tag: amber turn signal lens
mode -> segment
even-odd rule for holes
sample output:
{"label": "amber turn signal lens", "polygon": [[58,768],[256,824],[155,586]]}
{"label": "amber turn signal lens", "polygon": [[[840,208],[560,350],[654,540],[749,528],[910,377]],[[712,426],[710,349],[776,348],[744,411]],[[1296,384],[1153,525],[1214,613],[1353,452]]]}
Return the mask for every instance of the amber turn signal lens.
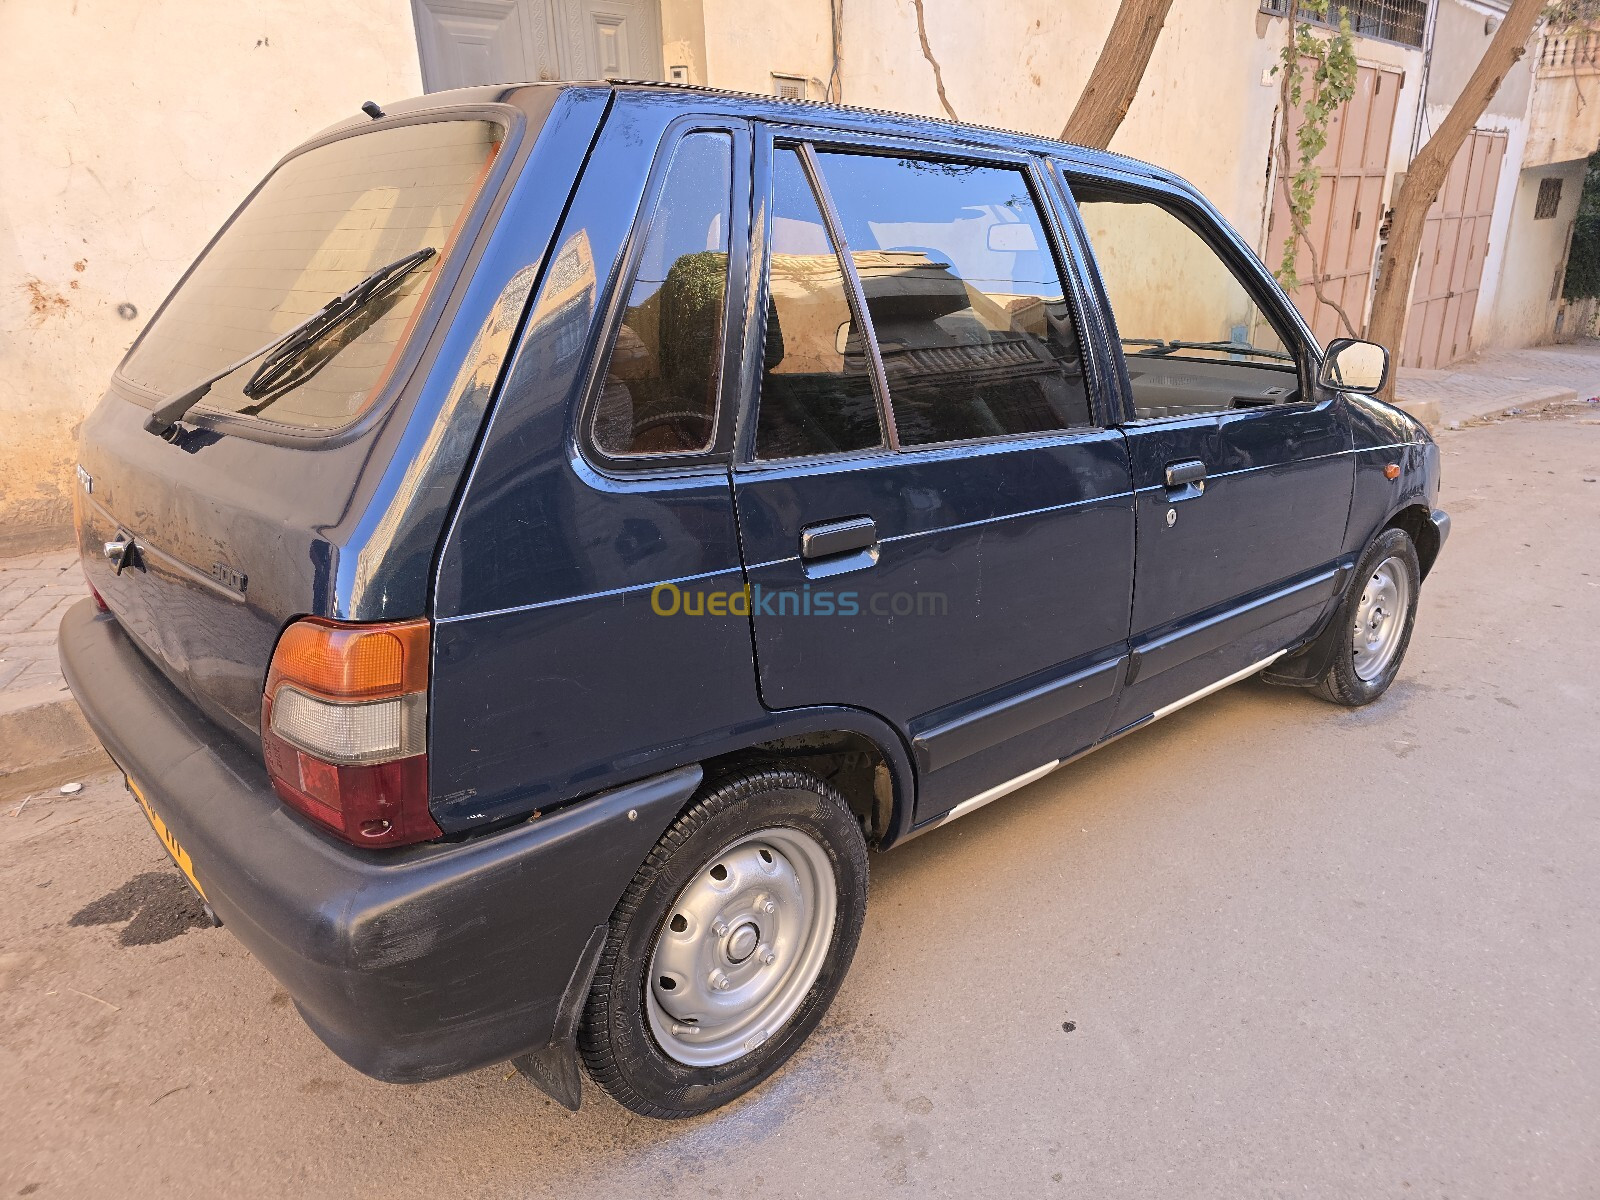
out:
{"label": "amber turn signal lens", "polygon": [[304,619],[286,629],[275,652],[266,692],[273,695],[280,680],[332,699],[375,699],[422,691],[427,687],[428,669],[429,623],[425,620],[364,626],[343,626],[315,619]]}
{"label": "amber turn signal lens", "polygon": [[1391,463],[1385,466],[1383,472],[1386,479],[1391,480],[1397,479],[1401,473],[1400,467],[1396,464]]}

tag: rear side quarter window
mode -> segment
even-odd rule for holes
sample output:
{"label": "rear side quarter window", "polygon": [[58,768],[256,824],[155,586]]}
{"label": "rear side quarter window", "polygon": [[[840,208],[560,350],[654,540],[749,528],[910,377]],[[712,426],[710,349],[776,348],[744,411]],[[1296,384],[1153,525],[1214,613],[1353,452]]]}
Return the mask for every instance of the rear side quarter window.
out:
{"label": "rear side quarter window", "polygon": [[676,144],[630,284],[622,319],[607,356],[590,422],[594,447],[610,459],[632,459],[699,454],[710,450],[715,440],[729,262],[733,141],[727,132],[696,131]]}

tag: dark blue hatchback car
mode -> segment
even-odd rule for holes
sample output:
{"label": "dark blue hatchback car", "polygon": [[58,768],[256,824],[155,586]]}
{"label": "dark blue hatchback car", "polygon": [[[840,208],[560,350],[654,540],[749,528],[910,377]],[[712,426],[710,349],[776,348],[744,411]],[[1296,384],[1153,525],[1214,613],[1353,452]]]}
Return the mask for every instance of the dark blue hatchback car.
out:
{"label": "dark blue hatchback car", "polygon": [[82,433],[77,527],[93,593],[63,623],[60,653],[74,693],[173,857],[216,916],[281,980],[318,1036],[354,1067],[388,1081],[422,1081],[509,1058],[549,1094],[576,1107],[580,1063],[625,1106],[669,1118],[724,1104],[774,1071],[821,1020],[853,957],[867,900],[867,854],[953,820],[1201,696],[1254,673],[1356,706],[1383,693],[1405,654],[1421,584],[1445,539],[1436,445],[1412,419],[1377,400],[1387,356],[1360,341],[1320,348],[1268,272],[1193,188],[1138,162],[999,131],[766,98],[618,82],[473,89],[366,110],[283,159],[211,242],[129,352]]}

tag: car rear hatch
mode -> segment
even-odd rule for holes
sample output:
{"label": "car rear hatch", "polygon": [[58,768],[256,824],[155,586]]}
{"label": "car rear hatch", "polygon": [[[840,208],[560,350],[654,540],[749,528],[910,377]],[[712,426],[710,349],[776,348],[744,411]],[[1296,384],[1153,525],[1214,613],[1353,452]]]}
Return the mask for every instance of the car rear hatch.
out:
{"label": "car rear hatch", "polygon": [[[425,616],[431,558],[539,262],[601,113],[605,94],[550,88],[473,90],[392,107],[386,119],[337,126],[280,162],[202,254],[135,343],[82,431],[76,495],[80,548],[89,582],[146,656],[207,715],[243,742],[259,747],[263,681],[280,632],[304,615],[361,620]],[[288,375],[265,390],[249,386],[261,357],[224,376],[165,437],[148,430],[152,410],[289,331],[378,269],[426,247],[437,251],[294,355]],[[504,233],[495,224],[537,149],[556,180],[541,234],[539,214]],[[550,148],[539,134],[555,110],[567,118]]]}

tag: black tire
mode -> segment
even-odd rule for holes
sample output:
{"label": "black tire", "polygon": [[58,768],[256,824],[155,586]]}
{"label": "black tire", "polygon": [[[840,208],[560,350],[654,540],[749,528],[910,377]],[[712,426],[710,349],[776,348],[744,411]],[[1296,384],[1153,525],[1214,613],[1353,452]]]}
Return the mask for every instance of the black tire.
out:
{"label": "black tire", "polygon": [[[1316,693],[1331,702],[1354,708],[1373,702],[1386,691],[1398,673],[1412,635],[1422,575],[1414,544],[1404,530],[1391,528],[1380,533],[1362,557],[1334,619],[1334,628],[1341,632],[1328,666],[1312,687]],[[1393,650],[1382,669],[1365,678],[1358,668],[1358,647],[1355,627],[1363,596],[1377,569],[1390,563],[1406,577],[1406,606]]]}
{"label": "black tire", "polygon": [[[838,990],[852,960],[864,920],[868,890],[866,846],[859,824],[838,792],[811,773],[787,769],[756,770],[715,781],[668,829],[638,870],[614,912],[580,1027],[579,1048],[589,1074],[622,1105],[641,1115],[671,1119],[695,1116],[727,1103],[773,1075],[817,1026]],[[835,905],[831,934],[819,974],[791,1016],[755,1048],[720,1066],[689,1066],[665,1052],[651,1028],[646,995],[657,939],[681,894],[729,848],[753,832],[786,828],[807,836],[821,847],[833,872]]]}

